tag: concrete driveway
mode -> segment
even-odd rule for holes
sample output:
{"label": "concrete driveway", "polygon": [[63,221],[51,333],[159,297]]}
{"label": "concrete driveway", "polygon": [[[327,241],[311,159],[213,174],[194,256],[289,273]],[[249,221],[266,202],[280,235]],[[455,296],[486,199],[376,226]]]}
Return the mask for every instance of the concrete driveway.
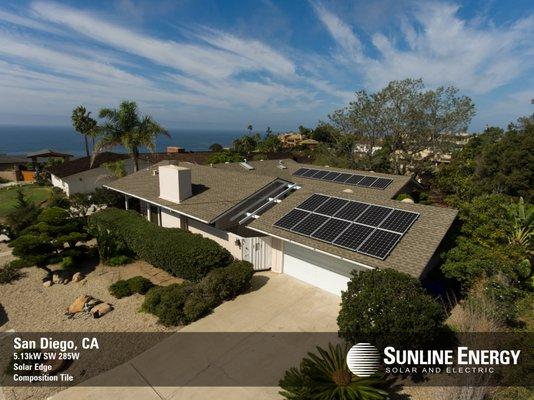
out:
{"label": "concrete driveway", "polygon": [[[280,398],[277,387],[163,387],[157,384],[162,373],[178,375],[186,374],[196,377],[204,372],[215,360],[178,362],[177,345],[183,332],[336,332],[340,298],[324,291],[306,284],[286,275],[267,272],[254,275],[252,291],[219,306],[212,314],[184,328],[179,332],[164,340],[137,357],[93,379],[106,382],[110,379],[123,387],[75,387],[56,394],[53,399],[58,400],[145,399],[149,400],[194,399],[272,399]],[[258,335],[229,335],[228,341],[234,340],[233,349],[254,348],[254,343],[246,343],[251,337],[256,339]],[[259,373],[274,367],[273,358],[263,357],[264,364],[251,367]],[[216,373],[230,375],[232,366],[225,366],[215,369]],[[217,342],[209,352],[215,352],[214,357],[219,357],[216,353],[222,344]]]}

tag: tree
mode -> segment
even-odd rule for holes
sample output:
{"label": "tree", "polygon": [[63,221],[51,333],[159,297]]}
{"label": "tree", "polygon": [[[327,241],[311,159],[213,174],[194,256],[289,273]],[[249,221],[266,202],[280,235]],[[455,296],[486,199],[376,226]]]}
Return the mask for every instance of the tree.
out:
{"label": "tree", "polygon": [[208,157],[207,162],[209,164],[213,164],[229,162],[239,162],[243,161],[243,157],[238,153],[228,150],[224,150],[222,151],[213,153]]}
{"label": "tree", "polygon": [[91,112],[87,112],[85,107],[79,106],[73,110],[71,118],[75,130],[82,135],[83,135],[85,143],[85,149],[87,157],[91,156],[90,155],[88,140],[89,135],[94,137],[96,133],[97,123],[94,119],[90,117]]}
{"label": "tree", "polygon": [[336,132],[335,128],[330,124],[320,121],[314,130],[308,135],[313,139],[323,143],[329,144],[333,143]]}
{"label": "tree", "polygon": [[286,371],[284,377],[280,380],[279,385],[282,389],[280,393],[285,399],[292,400],[317,399],[342,400],[384,400],[388,398],[387,392],[378,388],[382,383],[378,377],[360,378],[351,373],[347,365],[346,356],[350,346],[338,344],[335,346],[330,343],[327,351],[317,346],[318,355],[310,352],[302,361],[298,368],[293,367]]}
{"label": "tree", "polygon": [[426,293],[417,279],[406,274],[390,269],[374,270],[354,272],[347,289],[342,293],[341,310],[338,317],[339,335],[352,344],[360,342],[370,342],[378,348],[389,346],[405,348],[411,348],[430,343],[440,334],[445,316],[444,307]]}
{"label": "tree", "polygon": [[509,208],[509,212],[513,222],[513,229],[508,242],[524,247],[529,252],[533,253],[533,241],[532,239],[534,235],[534,206],[525,203],[522,196],[517,203],[513,203]]}
{"label": "tree", "polygon": [[20,185],[17,189],[17,204],[14,209],[7,214],[6,219],[6,231],[11,239],[18,237],[22,231],[31,225],[35,222],[40,212],[39,207],[32,202],[27,200],[22,188]]}
{"label": "tree", "polygon": [[257,146],[257,149],[262,152],[277,152],[281,150],[282,148],[282,143],[277,135],[276,135],[272,133],[267,133]]}
{"label": "tree", "polygon": [[300,125],[298,128],[299,133],[304,136],[307,137],[311,136],[312,130],[308,128],[303,126],[304,125]]}
{"label": "tree", "polygon": [[223,150],[223,146],[218,143],[213,143],[209,148],[210,151],[213,152],[218,152]]}
{"label": "tree", "polygon": [[375,93],[369,93],[364,90],[356,92],[356,99],[345,108],[333,112],[329,117],[332,123],[342,134],[341,139],[347,143],[346,135],[351,135],[365,146],[368,164],[372,164],[373,149],[384,137],[391,137],[391,166],[394,173],[403,174],[410,172],[418,175],[427,169],[436,155],[450,150],[452,136],[465,131],[475,112],[473,103],[470,98],[458,95],[458,90],[453,87],[440,87],[434,90],[425,90],[422,80],[405,79],[401,81],[392,81],[383,89]]}
{"label": "tree", "polygon": [[261,136],[257,133],[253,135],[245,135],[241,137],[234,140],[233,143],[233,147],[235,151],[241,154],[246,155],[250,153],[256,149],[258,145],[261,141]]}
{"label": "tree", "polygon": [[136,173],[139,169],[139,154],[140,148],[144,147],[151,151],[155,151],[155,140],[160,135],[170,137],[167,131],[149,116],[140,116],[138,112],[138,108],[136,103],[131,101],[123,101],[120,105],[118,109],[105,108],[100,110],[99,117],[105,119],[105,121],[100,130],[101,136],[100,140],[96,143],[93,156],[93,161],[96,154],[102,151],[110,149],[118,145],[123,146],[129,153],[134,163],[134,170]]}

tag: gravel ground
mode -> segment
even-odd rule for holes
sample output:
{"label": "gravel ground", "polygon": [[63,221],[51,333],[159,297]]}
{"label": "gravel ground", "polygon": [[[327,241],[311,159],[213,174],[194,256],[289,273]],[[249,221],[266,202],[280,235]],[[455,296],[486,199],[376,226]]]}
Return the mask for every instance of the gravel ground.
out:
{"label": "gravel ground", "polygon": [[[149,332],[170,333],[178,329],[168,329],[157,323],[157,318],[150,314],[138,312],[145,296],[136,294],[119,300],[109,294],[109,286],[116,281],[138,275],[145,276],[157,284],[164,285],[181,281],[143,262],[136,262],[126,266],[110,267],[99,265],[93,268],[82,282],[71,282],[65,285],[57,284],[47,288],[42,285],[42,279],[46,276],[46,272],[37,268],[26,268],[21,270],[24,274],[23,278],[6,285],[0,285],[0,333],[12,330],[18,332]],[[163,335],[140,338],[132,347],[127,338],[116,337],[112,339],[122,341],[118,343],[113,354],[119,354],[98,362],[98,366],[92,370],[88,365],[74,362],[67,371],[75,376],[100,373],[124,362],[155,344],[156,340],[161,340]],[[98,319],[78,314],[70,320],[65,314],[66,308],[81,294],[87,294],[113,305],[113,311]],[[44,399],[65,387],[20,387],[2,389],[6,400],[17,399]],[[7,250],[0,247],[0,253]],[[0,399],[2,399],[2,391],[0,387]]]}

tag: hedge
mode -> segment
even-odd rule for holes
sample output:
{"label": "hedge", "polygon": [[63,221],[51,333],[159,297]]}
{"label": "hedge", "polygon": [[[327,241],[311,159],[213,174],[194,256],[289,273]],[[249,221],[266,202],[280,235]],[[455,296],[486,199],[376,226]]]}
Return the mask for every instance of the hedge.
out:
{"label": "hedge", "polygon": [[136,276],[126,280],[120,280],[111,285],[109,289],[110,293],[115,297],[119,299],[125,297],[130,296],[135,293],[142,294],[146,294],[154,285],[150,280],[141,276]]}
{"label": "hedge", "polygon": [[252,264],[246,261],[235,261],[227,267],[214,269],[198,283],[186,282],[182,284],[174,284],[164,287],[155,287],[149,290],[142,306],[142,310],[156,315],[161,323],[167,326],[185,325],[199,319],[210,312],[224,301],[229,300],[246,291],[250,286],[253,270]]}
{"label": "hedge", "polygon": [[233,259],[230,253],[215,242],[200,235],[191,233],[177,228],[163,228],[151,223],[134,211],[129,211],[110,208],[91,215],[89,222],[89,231],[97,239],[100,255],[105,260],[117,255],[132,252],[139,258],[176,276],[193,281],[198,281],[214,268],[227,266]]}

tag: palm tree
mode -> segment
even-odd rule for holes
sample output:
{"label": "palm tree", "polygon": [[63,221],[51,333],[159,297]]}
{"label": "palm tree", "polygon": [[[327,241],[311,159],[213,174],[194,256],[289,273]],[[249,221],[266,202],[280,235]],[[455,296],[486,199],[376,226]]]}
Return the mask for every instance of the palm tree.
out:
{"label": "palm tree", "polygon": [[94,141],[94,136],[96,133],[97,122],[92,118],[90,116],[91,112],[87,112],[85,107],[79,106],[73,110],[71,118],[73,125],[74,129],[79,133],[84,136],[85,144],[85,150],[88,158],[90,156],[88,140],[88,136],[92,136]]}
{"label": "palm tree", "polygon": [[382,382],[377,377],[359,378],[351,373],[346,363],[346,355],[349,349],[348,345],[329,345],[328,351],[317,346],[318,355],[310,353],[302,361],[299,368],[290,368],[278,385],[284,390],[279,393],[288,400],[315,399],[322,400],[384,400],[388,398],[388,393],[376,387]]}
{"label": "palm tree", "polygon": [[96,144],[94,150],[95,154],[119,145],[123,146],[129,153],[134,163],[134,171],[139,171],[139,149],[144,147],[151,151],[155,151],[155,140],[158,135],[170,136],[166,130],[149,116],[139,116],[137,104],[132,101],[123,101],[120,105],[118,109],[105,108],[100,110],[99,116],[106,120],[100,129],[101,138]]}

